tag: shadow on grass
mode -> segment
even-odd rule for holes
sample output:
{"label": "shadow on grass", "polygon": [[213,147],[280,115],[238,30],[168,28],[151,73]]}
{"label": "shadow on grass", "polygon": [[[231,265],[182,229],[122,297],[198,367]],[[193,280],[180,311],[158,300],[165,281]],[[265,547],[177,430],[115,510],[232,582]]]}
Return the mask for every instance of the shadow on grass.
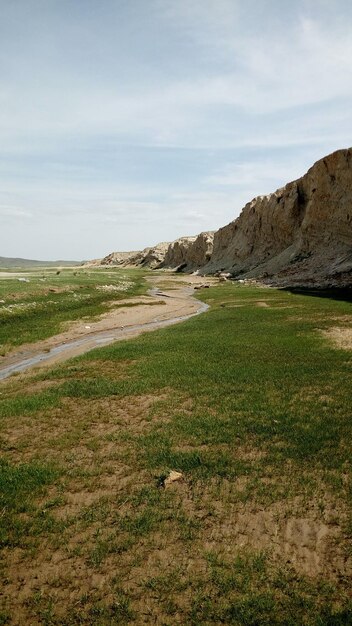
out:
{"label": "shadow on grass", "polygon": [[287,292],[298,295],[305,295],[320,298],[325,298],[338,301],[352,302],[352,287],[342,288],[331,288],[327,289],[323,288],[295,287],[287,287],[280,290]]}

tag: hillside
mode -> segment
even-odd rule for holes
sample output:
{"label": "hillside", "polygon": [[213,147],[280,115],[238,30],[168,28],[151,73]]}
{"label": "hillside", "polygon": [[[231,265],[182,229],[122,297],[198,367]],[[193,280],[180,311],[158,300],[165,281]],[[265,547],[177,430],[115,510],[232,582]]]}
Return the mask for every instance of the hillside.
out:
{"label": "hillside", "polygon": [[82,263],[79,261],[65,261],[61,260],[53,261],[42,261],[19,258],[3,257],[0,256],[0,268],[8,269],[17,268],[42,267],[54,267],[63,266],[67,267],[79,265]]}

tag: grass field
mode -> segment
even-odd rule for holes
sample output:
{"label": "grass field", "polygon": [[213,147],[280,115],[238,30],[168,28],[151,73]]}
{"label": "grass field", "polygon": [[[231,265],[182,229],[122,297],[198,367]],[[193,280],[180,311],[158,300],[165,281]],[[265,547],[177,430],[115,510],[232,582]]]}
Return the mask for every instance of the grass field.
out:
{"label": "grass field", "polygon": [[63,330],[66,322],[84,318],[91,319],[107,311],[111,302],[130,296],[145,292],[143,272],[134,270],[81,268],[67,269],[43,269],[27,270],[10,278],[0,278],[0,356],[4,356],[12,347],[46,338]]}
{"label": "grass field", "polygon": [[[10,379],[0,387],[1,444],[0,487],[3,600],[0,624],[76,625],[81,624],[200,624],[340,626],[352,623],[352,611],[351,352],[334,346],[334,328],[340,336],[352,326],[351,303],[263,288],[226,284],[201,292],[212,308],[205,314],[180,325],[97,350],[50,371]],[[183,479],[163,487],[170,470],[182,471]]]}

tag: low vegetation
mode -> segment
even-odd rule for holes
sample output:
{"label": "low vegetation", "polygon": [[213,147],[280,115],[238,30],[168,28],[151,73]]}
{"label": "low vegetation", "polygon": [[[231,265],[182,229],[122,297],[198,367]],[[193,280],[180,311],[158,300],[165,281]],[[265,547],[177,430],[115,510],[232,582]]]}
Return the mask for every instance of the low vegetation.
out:
{"label": "low vegetation", "polygon": [[[352,624],[351,582],[352,566],[352,518],[350,378],[351,352],[337,348],[323,331],[333,328],[350,329],[352,317],[350,302],[235,284],[223,284],[203,291],[201,296],[212,306],[207,313],[176,326],[93,351],[56,369],[12,378],[1,386],[0,405],[2,462],[0,466],[3,603],[0,624],[38,623],[51,625],[148,623],[194,625],[205,624],[331,626]],[[172,469],[182,473],[184,478],[166,486],[164,480]]]}
{"label": "low vegetation", "polygon": [[145,292],[143,272],[129,269],[122,272],[115,268],[103,269],[80,268],[59,270],[46,268],[41,270],[13,273],[13,277],[0,278],[0,356],[4,356],[12,347],[46,338],[63,330],[66,322],[82,319],[92,319],[108,310],[111,302]]}

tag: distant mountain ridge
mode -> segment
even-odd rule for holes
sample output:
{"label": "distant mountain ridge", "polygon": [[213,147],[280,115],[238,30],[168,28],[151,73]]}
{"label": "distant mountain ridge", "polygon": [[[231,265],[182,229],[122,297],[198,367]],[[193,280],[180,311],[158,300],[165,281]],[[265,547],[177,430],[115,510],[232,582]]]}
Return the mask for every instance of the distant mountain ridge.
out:
{"label": "distant mountain ridge", "polygon": [[0,268],[7,269],[19,268],[38,267],[55,267],[62,266],[60,267],[76,266],[81,264],[81,261],[65,261],[61,260],[55,261],[42,261],[19,258],[4,257],[0,256]]}

